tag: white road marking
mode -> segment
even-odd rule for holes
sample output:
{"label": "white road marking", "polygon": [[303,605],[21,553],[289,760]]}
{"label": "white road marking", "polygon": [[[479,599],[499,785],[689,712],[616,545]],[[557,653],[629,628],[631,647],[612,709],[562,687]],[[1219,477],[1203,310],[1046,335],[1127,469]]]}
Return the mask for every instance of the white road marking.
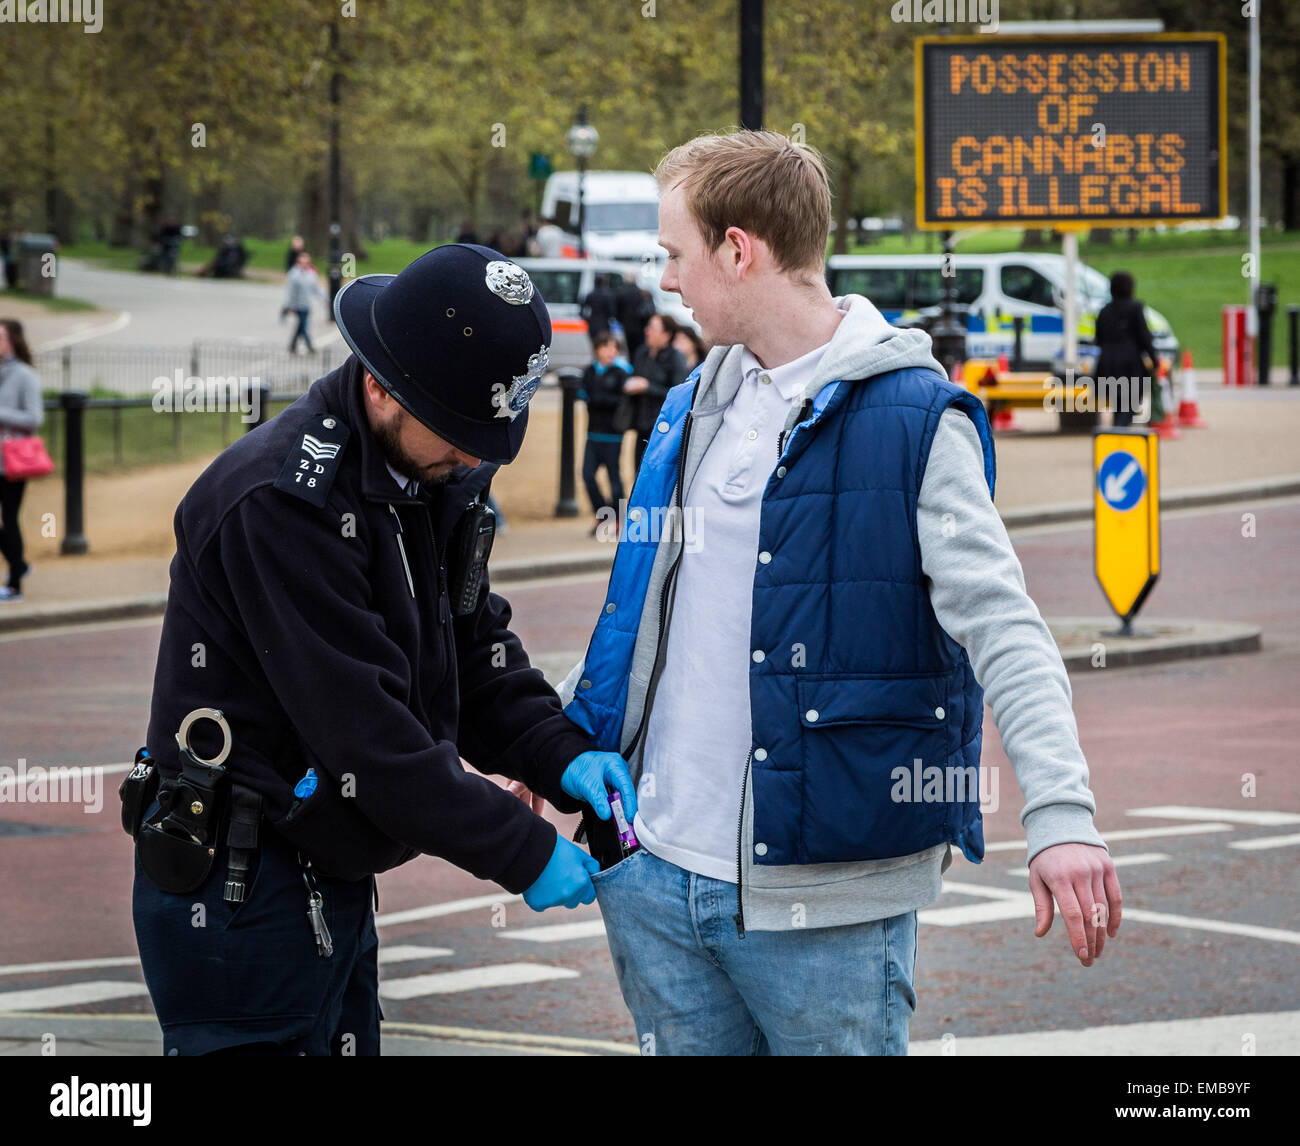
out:
{"label": "white road marking", "polygon": [[384,964],[425,959],[446,956],[454,954],[453,950],[448,948],[411,945],[395,945],[391,947],[381,947],[378,953],[378,964]]}
{"label": "white road marking", "polygon": [[534,963],[506,963],[385,981],[379,983],[379,995],[383,998],[400,1000],[479,989],[508,986],[578,977],[578,972],[569,969]]}
{"label": "white road marking", "polygon": [[926,924],[944,926],[956,926],[1034,916],[1033,897],[1025,897],[1029,900],[1027,910],[1024,902],[1008,900],[996,902],[931,909],[924,909],[918,912],[918,922]]}
{"label": "white road marking", "polygon": [[50,351],[113,333],[125,328],[131,321],[131,312],[124,310],[108,322],[87,329],[74,331],[70,334],[45,343],[36,348],[38,352]]}
{"label": "white road marking", "polygon": [[1246,1036],[1252,1036],[1254,1053],[1271,1056],[1300,1054],[1300,1011],[1244,1014],[1112,1025],[1072,1030],[1059,1030],[988,1036],[965,1036],[959,1033],[951,1040],[935,1039],[911,1043],[908,1055],[922,1056],[952,1053],[960,1057],[1001,1056],[1206,1056],[1241,1057]]}
{"label": "white road marking", "polygon": [[1261,826],[1277,826],[1300,823],[1300,814],[1271,811],[1256,811],[1178,806],[1158,806],[1128,810],[1125,815],[1192,820],[1214,820]]}
{"label": "white road marking", "polygon": [[129,956],[127,957],[106,957],[54,962],[45,962],[0,966],[0,975],[13,975],[41,973],[54,971],[75,970],[127,966],[139,966],[139,957]]}
{"label": "white road marking", "polygon": [[522,896],[503,893],[480,896],[430,905],[425,907],[406,910],[375,916],[376,927],[382,927],[465,912],[499,904],[509,904],[522,901]]}
{"label": "white road marking", "polygon": [[605,926],[602,919],[594,919],[562,924],[515,929],[506,929],[499,932],[501,938],[543,943],[590,938],[605,935]]}
{"label": "white road marking", "polygon": [[[1011,918],[1034,914],[1033,897],[1030,893],[979,885],[944,881],[944,891],[1002,901],[998,904],[973,906],[1006,907],[1003,913],[991,912],[984,915],[975,910],[959,907],[921,910],[918,914],[919,921],[945,925]],[[1300,944],[1300,932],[1279,928],[1151,911],[1126,905],[1122,912],[1123,920],[1159,924],[1294,944]],[[1059,914],[1059,907],[1054,907],[1054,914]],[[938,914],[939,919],[926,918]],[[1018,905],[1019,911],[1010,910]]]}
{"label": "white road marking", "polygon": [[1131,919],[1141,922],[1156,923],[1171,926],[1188,928],[1294,944],[1300,944],[1300,932],[1283,929],[1225,921],[1198,919],[1193,917],[1130,908],[1126,906],[1123,910],[1123,918],[1125,922]]}
{"label": "white road marking", "polygon": [[62,1006],[75,1006],[114,999],[148,995],[147,988],[141,984],[118,981],[84,981],[60,986],[0,992],[0,1012],[15,1012],[50,1009]]}
{"label": "white road marking", "polygon": [[1243,850],[1255,850],[1298,845],[1300,841],[1300,833],[1290,835],[1267,837],[1231,842],[1227,846]]}
{"label": "white road marking", "polygon": [[[1214,832],[1234,831],[1230,823],[1198,823],[1188,825],[1141,829],[1126,829],[1100,832],[1108,843],[1112,841],[1157,838]],[[986,844],[985,849],[986,854],[997,851],[1025,850],[1027,845],[1024,840],[1012,840]],[[953,853],[954,859],[965,859],[959,849],[954,849]]]}
{"label": "white road marking", "polygon": [[[1117,867],[1126,866],[1133,866],[1168,861],[1172,857],[1163,853],[1136,853],[1131,855],[1111,856],[1113,865]],[[1028,867],[1014,867],[1005,869],[1006,874],[1027,878],[1029,874]],[[1239,846],[1234,844],[1229,846]]]}
{"label": "white road marking", "polygon": [[384,1033],[404,1034],[486,1045],[512,1045],[518,1047],[536,1048],[540,1051],[558,1048],[571,1053],[593,1050],[640,1056],[638,1044],[571,1036],[487,1030],[384,1020],[382,1027]]}

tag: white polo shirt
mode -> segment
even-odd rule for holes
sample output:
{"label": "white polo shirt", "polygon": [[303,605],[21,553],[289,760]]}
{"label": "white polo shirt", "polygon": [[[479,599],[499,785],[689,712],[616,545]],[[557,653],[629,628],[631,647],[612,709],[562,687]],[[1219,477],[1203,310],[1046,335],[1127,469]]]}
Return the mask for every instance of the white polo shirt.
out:
{"label": "white polo shirt", "polygon": [[634,830],[640,843],[654,854],[688,870],[717,879],[735,881],[737,836],[745,768],[752,739],[749,685],[752,586],[759,539],[762,494],[778,460],[778,440],[792,405],[802,406],[804,386],[813,379],[829,342],[785,365],[767,371],[747,349],[741,358],[743,381],[683,498],[685,544],[678,569],[664,663],[648,721]]}

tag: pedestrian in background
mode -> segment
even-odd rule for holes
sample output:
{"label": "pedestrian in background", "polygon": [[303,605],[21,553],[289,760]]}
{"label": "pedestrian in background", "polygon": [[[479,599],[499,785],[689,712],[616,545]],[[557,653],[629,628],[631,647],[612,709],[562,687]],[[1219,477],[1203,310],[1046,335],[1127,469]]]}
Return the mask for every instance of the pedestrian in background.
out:
{"label": "pedestrian in background", "polygon": [[654,303],[649,293],[638,286],[630,274],[616,290],[616,317],[623,330],[629,357],[633,357],[644,341],[644,333],[647,322],[654,313]]}
{"label": "pedestrian in background", "polygon": [[1143,303],[1133,297],[1135,286],[1134,276],[1124,271],[1117,271],[1110,278],[1111,300],[1101,310],[1096,320],[1095,335],[1099,351],[1095,377],[1124,379],[1128,382],[1120,391],[1120,408],[1113,413],[1112,425],[1118,427],[1131,426],[1134,412],[1142,405],[1145,379],[1154,376],[1156,355],[1153,339],[1145,319]]}
{"label": "pedestrian in background", "polygon": [[595,347],[597,338],[611,331],[611,324],[617,321],[617,299],[611,287],[611,275],[602,273],[594,276],[592,289],[582,302],[580,312],[587,325],[587,331]]}
{"label": "pedestrian in background", "polygon": [[318,297],[324,297],[324,292],[308,252],[304,250],[298,253],[296,265],[288,272],[285,308],[297,315],[297,325],[289,346],[289,354],[295,354],[300,339],[306,343],[307,352],[312,353],[314,349],[312,345],[308,327],[312,303]]}
{"label": "pedestrian in background", "polygon": [[[609,516],[601,511],[613,507],[614,513],[612,536],[617,536],[618,510],[625,494],[620,472],[620,456],[626,427],[619,428],[616,422],[619,409],[625,400],[623,384],[631,372],[631,364],[619,356],[617,338],[607,331],[593,338],[594,361],[584,370],[578,397],[586,402],[588,413],[587,437],[582,470],[582,475],[595,517],[590,533],[594,537]],[[602,494],[597,478],[600,468],[605,470],[609,496]]]}
{"label": "pedestrian in background", "polygon": [[[0,323],[0,438],[30,435],[42,425],[44,418],[43,402],[39,377],[32,367],[32,359],[20,321],[4,318]],[[0,450],[0,551],[8,565],[7,583],[0,587],[0,602],[21,602],[21,583],[31,566],[25,561],[23,542],[19,520],[20,508],[27,481],[9,480],[4,474],[3,452]]]}
{"label": "pedestrian in background", "polygon": [[654,314],[645,325],[644,341],[632,357],[634,375],[624,383],[624,392],[637,399],[633,427],[636,432],[636,465],[638,469],[649,438],[654,429],[656,417],[670,389],[684,381],[689,372],[683,354],[672,346],[672,340],[682,327],[670,315]]}
{"label": "pedestrian in background", "polygon": [[286,252],[285,259],[285,272],[287,273],[292,270],[298,261],[298,256],[305,251],[305,243],[302,235],[294,235]]}
{"label": "pedestrian in background", "polygon": [[673,337],[672,345],[681,352],[688,366],[688,370],[692,370],[704,360],[707,350],[701,338],[695,331],[683,326]]}

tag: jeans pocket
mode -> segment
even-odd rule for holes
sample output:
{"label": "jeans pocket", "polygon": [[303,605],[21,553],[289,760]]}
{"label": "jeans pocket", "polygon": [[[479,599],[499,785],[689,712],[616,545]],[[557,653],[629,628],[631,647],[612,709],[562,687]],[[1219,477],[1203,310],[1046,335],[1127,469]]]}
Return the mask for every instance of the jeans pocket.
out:
{"label": "jeans pocket", "polygon": [[645,848],[641,848],[612,866],[596,873],[592,873],[590,877],[593,883],[598,888],[608,885],[616,874],[626,872],[645,852]]}

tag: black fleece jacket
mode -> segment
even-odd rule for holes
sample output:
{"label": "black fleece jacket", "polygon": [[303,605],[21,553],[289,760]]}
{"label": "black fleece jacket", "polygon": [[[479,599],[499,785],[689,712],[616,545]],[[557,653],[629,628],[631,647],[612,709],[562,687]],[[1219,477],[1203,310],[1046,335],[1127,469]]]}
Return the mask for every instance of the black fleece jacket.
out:
{"label": "black fleece jacket", "polygon": [[[190,488],[174,516],[177,547],[160,646],[147,742],[165,777],[178,768],[175,734],[186,713],[204,705],[222,709],[232,729],[233,749],[227,764],[237,781],[261,793],[268,821],[327,874],[353,880],[393,867],[423,851],[519,893],[535,882],[552,854],[557,832],[521,801],[463,765],[521,780],[566,813],[581,809],[560,787],[560,775],[573,757],[595,746],[563,713],[558,698],[510,630],[510,604],[484,586],[474,613],[453,619],[447,595],[446,542],[459,516],[484,492],[497,467],[485,463],[410,497],[397,488],[364,416],[361,367],[354,356],[287,409],[225,450]],[[214,757],[221,742],[215,724],[199,721],[190,742],[204,757]],[[291,791],[310,765],[318,771],[319,789],[304,801]],[[302,498],[301,471],[320,506]],[[323,456],[346,434],[335,459]]]}

